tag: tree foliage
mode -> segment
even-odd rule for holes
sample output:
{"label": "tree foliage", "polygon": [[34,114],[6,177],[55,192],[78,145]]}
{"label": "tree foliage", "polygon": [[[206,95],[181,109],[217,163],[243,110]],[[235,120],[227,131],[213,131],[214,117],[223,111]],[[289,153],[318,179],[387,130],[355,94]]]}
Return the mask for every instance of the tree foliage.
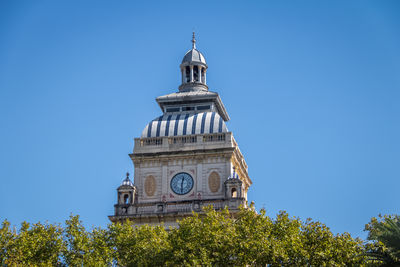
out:
{"label": "tree foliage", "polygon": [[87,232],[79,219],[79,216],[71,216],[69,220],[66,221],[66,226],[64,230],[64,244],[62,252],[63,259],[68,266],[106,266],[112,264],[113,255],[112,244],[109,237],[109,232],[100,228],[94,228],[91,232]]}
{"label": "tree foliage", "polygon": [[232,266],[235,261],[235,243],[233,241],[236,235],[234,227],[234,223],[227,209],[221,212],[217,212],[210,208],[206,208],[206,216],[201,219],[197,213],[193,217],[189,217],[181,221],[178,228],[172,229],[169,238],[172,249],[172,256],[171,258],[173,265],[178,265],[193,266],[197,265],[218,266]]}
{"label": "tree foliage", "polygon": [[119,266],[265,266],[364,266],[368,264],[380,264],[384,261],[371,261],[373,255],[380,249],[390,256],[391,260],[398,260],[398,240],[388,236],[386,232],[398,231],[398,216],[396,221],[385,217],[383,221],[373,219],[367,228],[370,232],[369,239],[378,241],[371,242],[364,246],[362,240],[353,238],[347,233],[334,235],[326,225],[310,219],[303,221],[282,211],[274,218],[267,216],[264,209],[257,213],[252,205],[249,209],[243,209],[234,216],[226,209],[222,211],[215,211],[211,207],[205,208],[204,212],[181,220],[177,228],[166,229],[162,226],[137,226],[128,221],[109,225],[106,229],[97,228],[87,231],[78,216],[72,216],[66,221],[65,226],[38,223],[33,225],[24,222],[18,231],[11,228],[9,221],[4,221],[0,229],[0,264],[7,266],[111,266],[114,262]]}
{"label": "tree foliage", "polygon": [[372,218],[370,222],[365,226],[365,231],[369,231],[368,238],[371,242],[366,245],[366,253],[369,262],[374,263],[380,266],[400,266],[400,216],[396,215],[389,215],[381,216],[380,214],[379,218]]}
{"label": "tree foliage", "polygon": [[118,224],[109,225],[109,231],[111,238],[111,243],[114,250],[114,257],[120,266],[159,266],[164,264],[170,252],[170,247],[168,237],[168,232],[161,226],[154,227],[146,225],[139,227],[135,227],[132,223]]}
{"label": "tree foliage", "polygon": [[0,230],[0,248],[1,254],[0,259],[2,266],[54,266],[60,264],[60,256],[63,246],[62,229],[59,225],[44,224],[38,223],[31,225],[29,223],[23,222],[18,232],[9,228],[11,227],[8,221],[4,221]]}

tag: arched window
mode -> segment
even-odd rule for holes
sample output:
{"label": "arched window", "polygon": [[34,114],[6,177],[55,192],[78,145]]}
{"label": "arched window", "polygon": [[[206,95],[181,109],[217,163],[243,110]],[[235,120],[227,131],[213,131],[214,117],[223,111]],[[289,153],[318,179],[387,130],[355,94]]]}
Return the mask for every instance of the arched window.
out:
{"label": "arched window", "polygon": [[199,71],[198,66],[194,66],[193,68],[193,72],[194,78],[193,78],[195,82],[198,82],[199,80]]}
{"label": "arched window", "polygon": [[190,67],[188,66],[186,66],[185,71],[186,83],[189,83],[190,81]]}
{"label": "arched window", "polygon": [[128,204],[129,200],[129,195],[128,194],[124,194],[124,204]]}
{"label": "arched window", "polygon": [[231,197],[233,198],[237,198],[237,192],[236,188],[232,188],[231,193]]}

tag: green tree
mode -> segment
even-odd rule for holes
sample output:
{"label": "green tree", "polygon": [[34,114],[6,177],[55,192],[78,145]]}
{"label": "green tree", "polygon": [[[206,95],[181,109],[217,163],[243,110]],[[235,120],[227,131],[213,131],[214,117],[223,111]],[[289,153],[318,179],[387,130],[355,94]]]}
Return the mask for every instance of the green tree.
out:
{"label": "green tree", "polygon": [[63,247],[62,232],[62,228],[56,225],[36,223],[31,226],[28,222],[22,222],[19,232],[13,231],[7,231],[7,222],[3,223],[1,243],[3,244],[3,233],[5,234],[7,243],[5,249],[6,254],[3,258],[2,262],[4,265],[17,266],[55,266],[60,265],[60,258]]}
{"label": "green tree", "polygon": [[362,255],[363,251],[363,247],[362,240],[352,238],[350,234],[346,233],[334,235],[327,226],[319,222],[308,219],[302,226],[302,240],[301,242],[303,250],[303,255],[302,264],[309,266],[342,266],[351,265],[351,266],[363,264],[365,260]]}
{"label": "green tree", "polygon": [[397,215],[389,215],[381,216],[380,214],[379,218],[372,218],[370,222],[365,226],[365,231],[369,231],[367,240],[373,241],[366,245],[366,254],[370,262],[380,266],[400,266],[400,217]]}
{"label": "green tree", "polygon": [[124,224],[117,223],[115,224],[109,225],[109,231],[114,250],[114,258],[117,262],[119,266],[162,266],[166,264],[169,257],[170,249],[168,238],[168,233],[163,226],[159,226],[153,227],[148,225],[136,226],[127,220]]}
{"label": "green tree", "polygon": [[[11,230],[9,222],[4,221],[0,230],[0,265],[17,266],[110,266],[113,260],[120,266],[264,266],[362,266],[367,263],[361,239],[354,239],[347,233],[334,235],[326,225],[310,219],[303,221],[282,211],[274,218],[267,216],[264,209],[257,213],[252,203],[249,209],[242,209],[233,216],[227,208],[222,211],[216,211],[211,207],[206,207],[203,213],[195,213],[179,222],[179,227],[167,230],[162,226],[153,227],[148,225],[138,226],[128,221],[109,225],[107,229],[95,228],[91,231],[86,230],[78,216],[71,216],[63,230],[60,226],[39,223],[31,226],[27,223],[23,223],[19,231]],[[382,220],[372,219],[366,228],[370,231],[369,239],[374,241],[367,244],[369,258],[371,263],[390,264],[398,263],[399,249],[398,245],[399,221],[398,217],[386,217]]]}
{"label": "green tree", "polygon": [[4,220],[0,229],[0,265],[2,266],[6,265],[12,242],[15,237],[15,232],[11,231],[10,227],[10,223],[6,220]]}
{"label": "green tree", "polygon": [[258,215],[254,210],[254,206],[252,204],[249,209],[241,209],[235,223],[237,235],[236,245],[237,257],[237,264],[241,266],[250,265],[263,266],[267,265],[274,266],[285,266],[296,265],[301,251],[301,221],[295,218],[290,218],[286,212],[281,211],[274,220],[267,216],[263,208]]}
{"label": "green tree", "polygon": [[236,244],[234,243],[236,232],[235,234],[234,222],[227,208],[220,212],[215,211],[212,207],[205,207],[205,214],[200,216],[194,212],[192,217],[187,217],[179,222],[179,227],[171,230],[169,237],[172,250],[171,255],[171,265],[192,266],[198,265],[213,266],[232,266],[236,261],[235,249]]}
{"label": "green tree", "polygon": [[272,258],[270,262],[271,266],[294,266],[298,265],[299,259],[301,252],[300,250],[301,246],[301,223],[300,219],[296,218],[290,218],[288,213],[284,211],[280,211],[277,216],[273,221],[270,239],[272,246]]}
{"label": "green tree", "polygon": [[64,230],[64,243],[63,256],[65,263],[69,266],[108,266],[112,264],[112,244],[110,240],[108,231],[96,227],[92,232],[87,232],[84,227],[78,216],[71,215],[69,220],[66,221],[66,226]]}
{"label": "green tree", "polygon": [[273,266],[331,266],[362,265],[364,258],[359,256],[363,251],[362,241],[359,239],[354,239],[347,233],[339,235],[333,235],[329,228],[323,224],[309,219],[304,222],[295,217],[291,218],[286,212],[282,211],[277,215],[276,219],[272,219],[266,216],[265,210],[261,210],[259,215],[251,208],[241,210],[235,223],[236,227],[237,244],[236,248],[237,254],[237,264],[241,266],[247,265],[262,266],[268,265]]}
{"label": "green tree", "polygon": [[274,242],[275,240],[271,239],[273,225],[273,221],[267,216],[265,211],[263,208],[258,215],[254,210],[254,205],[253,203],[249,209],[241,209],[235,221],[235,230],[236,234],[233,242],[235,246],[236,258],[236,264],[240,266],[249,265],[265,266],[267,264],[273,261]]}

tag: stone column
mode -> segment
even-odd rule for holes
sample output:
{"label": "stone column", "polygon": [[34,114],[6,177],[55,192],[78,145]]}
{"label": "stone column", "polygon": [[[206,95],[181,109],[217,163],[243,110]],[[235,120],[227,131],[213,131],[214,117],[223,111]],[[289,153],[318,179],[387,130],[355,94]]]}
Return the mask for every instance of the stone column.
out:
{"label": "stone column", "polygon": [[199,79],[198,82],[202,83],[202,69],[204,69],[200,66],[198,66],[198,75]]}
{"label": "stone column", "polygon": [[196,173],[197,183],[196,187],[198,193],[199,191],[202,195],[203,189],[203,174],[202,170],[203,164],[203,160],[199,159],[198,161],[197,159],[197,169]]}
{"label": "stone column", "polygon": [[226,162],[225,171],[226,172],[225,177],[223,181],[226,182],[224,181],[230,177],[232,173],[231,174],[232,170],[232,164],[230,158],[231,157],[227,157],[225,158]]}
{"label": "stone column", "polygon": [[168,178],[167,174],[168,170],[168,161],[162,161],[161,164],[162,172],[161,183],[161,196],[164,195],[166,195],[168,190]]}
{"label": "stone column", "polygon": [[208,69],[204,68],[204,79],[203,83],[206,84],[206,70]]}
{"label": "stone column", "polygon": [[190,82],[193,82],[194,80],[193,67],[191,64],[190,69]]}
{"label": "stone column", "polygon": [[[132,182],[138,187],[136,188],[143,188],[143,181],[141,180],[145,179],[141,176],[143,176],[142,167],[144,166],[144,162],[137,162],[139,163],[134,163],[134,174]],[[141,198],[143,197],[143,190],[138,190],[138,197]]]}
{"label": "stone column", "polygon": [[186,67],[184,67],[181,69],[182,79],[182,84],[184,84],[186,80],[185,81],[186,71]]}

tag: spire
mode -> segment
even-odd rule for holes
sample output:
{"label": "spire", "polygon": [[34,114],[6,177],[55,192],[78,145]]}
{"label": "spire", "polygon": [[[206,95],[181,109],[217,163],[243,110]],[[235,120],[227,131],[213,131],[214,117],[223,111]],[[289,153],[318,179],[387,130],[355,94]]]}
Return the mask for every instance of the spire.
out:
{"label": "spire", "polygon": [[195,36],[195,32],[193,32],[192,41],[192,49],[196,49],[196,43]]}

